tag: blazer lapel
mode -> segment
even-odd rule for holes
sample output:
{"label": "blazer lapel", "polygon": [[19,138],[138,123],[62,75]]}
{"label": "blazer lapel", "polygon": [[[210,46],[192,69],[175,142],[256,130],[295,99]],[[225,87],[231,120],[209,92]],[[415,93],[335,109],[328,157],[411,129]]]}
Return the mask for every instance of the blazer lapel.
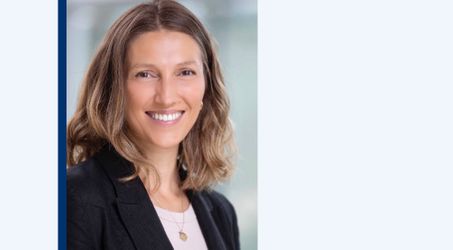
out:
{"label": "blazer lapel", "polygon": [[125,203],[118,198],[117,203],[118,209],[122,219],[135,245],[138,250],[155,249],[163,250],[174,249],[167,237],[159,219],[150,202],[132,203]]}
{"label": "blazer lapel", "polygon": [[116,203],[121,218],[129,234],[138,250],[154,249],[163,250],[173,249],[155,210],[149,198],[146,190],[141,181],[138,177],[128,182],[120,182],[119,178],[130,175],[134,169],[131,163],[127,161],[116,152],[111,145],[107,145],[96,157],[103,167],[113,184],[117,196]]}
{"label": "blazer lapel", "polygon": [[225,250],[227,249],[225,245],[222,237],[216,224],[212,214],[214,211],[213,207],[211,203],[207,198],[203,196],[201,192],[194,192],[190,191],[187,193],[191,201],[192,205],[194,209],[199,224],[206,242],[208,249]]}

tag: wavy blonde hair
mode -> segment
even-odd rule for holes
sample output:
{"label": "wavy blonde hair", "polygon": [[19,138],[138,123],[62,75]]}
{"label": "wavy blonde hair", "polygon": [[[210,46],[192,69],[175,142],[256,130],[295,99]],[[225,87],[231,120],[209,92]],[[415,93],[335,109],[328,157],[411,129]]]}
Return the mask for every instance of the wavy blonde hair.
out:
{"label": "wavy blonde hair", "polygon": [[[136,178],[139,172],[144,170],[140,166],[147,161],[125,118],[125,112],[127,103],[125,89],[127,71],[126,58],[128,46],[133,39],[141,34],[162,29],[181,32],[189,35],[196,41],[201,50],[206,88],[203,100],[204,105],[195,124],[181,143],[179,150],[180,155],[179,161],[187,167],[187,177],[182,179],[182,189],[200,190],[208,188],[217,183],[226,180],[232,172],[234,148],[232,125],[229,119],[229,103],[220,66],[211,37],[198,19],[186,8],[177,2],[169,0],[158,0],[147,3],[141,4],[127,11],[114,23],[107,33],[88,69],[82,85],[77,108],[67,127],[67,166],[74,166],[91,157],[106,144],[111,144],[120,155],[132,163],[135,168],[135,173],[122,180],[127,181]],[[159,177],[155,169],[151,168],[156,185],[159,186]]]}

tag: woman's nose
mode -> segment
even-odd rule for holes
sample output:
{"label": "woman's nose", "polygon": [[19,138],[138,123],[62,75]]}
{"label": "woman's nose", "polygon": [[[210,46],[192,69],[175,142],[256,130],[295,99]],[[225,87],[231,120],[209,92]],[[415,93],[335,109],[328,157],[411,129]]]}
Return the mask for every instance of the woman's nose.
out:
{"label": "woman's nose", "polygon": [[176,98],[176,85],[173,78],[171,77],[161,77],[160,81],[159,82],[156,87],[156,91],[155,102],[163,105],[164,106],[169,106],[173,104],[175,102]]}

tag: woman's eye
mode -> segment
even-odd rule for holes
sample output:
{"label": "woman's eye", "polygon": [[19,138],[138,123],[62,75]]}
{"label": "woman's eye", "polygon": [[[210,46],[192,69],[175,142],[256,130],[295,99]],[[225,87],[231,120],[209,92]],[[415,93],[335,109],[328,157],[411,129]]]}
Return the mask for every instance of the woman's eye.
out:
{"label": "woman's eye", "polygon": [[156,75],[150,72],[146,71],[141,71],[143,72],[138,72],[135,76],[135,77],[140,78],[149,78],[156,77]]}
{"label": "woman's eye", "polygon": [[191,70],[182,70],[180,73],[181,76],[191,76],[196,75],[195,71]]}

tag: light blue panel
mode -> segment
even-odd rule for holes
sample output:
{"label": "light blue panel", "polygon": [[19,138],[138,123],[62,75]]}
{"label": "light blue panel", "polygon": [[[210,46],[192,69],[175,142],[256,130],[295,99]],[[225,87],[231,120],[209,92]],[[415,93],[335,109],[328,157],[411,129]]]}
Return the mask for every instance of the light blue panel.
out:
{"label": "light blue panel", "polygon": [[259,148],[259,250],[285,249],[350,250],[453,249],[453,201],[452,197],[453,183],[453,45],[453,6],[451,1],[259,1],[259,110],[258,114]]}

